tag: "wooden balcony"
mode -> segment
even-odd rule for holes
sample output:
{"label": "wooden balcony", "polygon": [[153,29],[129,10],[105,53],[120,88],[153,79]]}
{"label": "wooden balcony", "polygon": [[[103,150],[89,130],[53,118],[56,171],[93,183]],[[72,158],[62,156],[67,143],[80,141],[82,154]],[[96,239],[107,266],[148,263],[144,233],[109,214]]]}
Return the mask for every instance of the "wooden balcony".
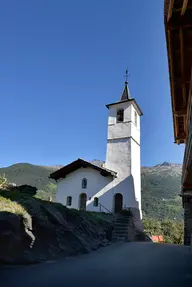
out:
{"label": "wooden balcony", "polygon": [[185,142],[186,142],[184,158],[183,164],[182,175],[182,183],[184,190],[187,189],[192,189],[192,70],[191,72],[191,76],[189,93],[187,107],[187,114],[186,121],[185,126],[186,124],[186,138]]}

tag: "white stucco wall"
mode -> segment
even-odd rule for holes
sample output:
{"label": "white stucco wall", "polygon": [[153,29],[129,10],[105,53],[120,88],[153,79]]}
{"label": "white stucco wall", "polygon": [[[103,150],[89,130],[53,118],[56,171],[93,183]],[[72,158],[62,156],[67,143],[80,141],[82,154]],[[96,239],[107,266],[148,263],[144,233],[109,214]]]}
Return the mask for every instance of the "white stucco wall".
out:
{"label": "white stucco wall", "polygon": [[116,119],[117,109],[122,109],[120,108],[124,109],[124,122],[126,122],[131,121],[132,113],[131,106],[131,102],[126,102],[124,103],[120,103],[110,106],[108,112],[108,126],[111,125],[117,124],[116,123]]}
{"label": "white stucco wall", "polygon": [[[109,176],[107,177],[102,176],[98,171],[91,168],[79,168],[79,169],[71,173],[64,178],[58,181],[56,197],[56,201],[66,206],[66,200],[68,196],[72,196],[72,205],[68,208],[74,208],[79,209],[79,197],[81,193],[86,193],[87,197],[87,210],[99,211],[99,206],[97,207],[93,206],[94,197],[99,197],[99,203],[103,204],[107,209],[112,210],[113,195],[110,193],[104,195],[105,191],[109,190],[113,187],[112,182],[112,177]],[[85,189],[82,188],[82,181],[83,177],[87,179],[87,188]]]}
{"label": "white stucco wall", "polygon": [[135,117],[134,113],[136,110],[137,114],[137,128],[140,132],[140,115],[139,117],[138,113],[135,108],[134,105],[131,105],[131,119],[134,124],[135,124]]}
{"label": "white stucco wall", "polygon": [[131,136],[131,126],[130,122],[123,122],[121,123],[121,122],[114,125],[109,125],[108,128],[108,140],[111,139],[124,138],[130,136]]}
{"label": "white stucco wall", "polygon": [[131,173],[131,143],[130,138],[125,138],[119,139],[109,139],[107,143],[107,151],[106,158],[105,167],[116,172],[117,172],[118,178],[124,178],[130,175]]}
{"label": "white stucco wall", "polygon": [[[131,191],[133,187],[132,180],[131,175],[123,179],[121,178],[116,178],[112,181],[112,177],[104,177],[97,171],[93,169],[89,168],[81,168],[71,173],[63,179],[58,181],[56,197],[56,201],[64,205],[66,205],[67,196],[72,196],[72,205],[67,208],[72,208],[79,209],[79,197],[81,193],[86,193],[87,199],[86,210],[100,212],[100,205],[97,207],[93,206],[94,197],[98,197],[100,204],[102,204],[101,211],[107,212],[107,211],[114,212],[114,197],[116,193],[121,193],[123,196],[123,206],[126,207],[135,206],[135,199],[133,196],[133,191]],[[84,177],[87,178],[87,188],[82,190],[81,186],[81,182]]]}
{"label": "white stucco wall", "polygon": [[139,206],[140,212],[141,217],[142,217],[141,208],[141,171],[140,154],[140,147],[132,138],[131,140],[131,151],[132,155],[131,164],[131,173],[133,177],[134,190],[136,201],[137,201]]}
{"label": "white stucco wall", "polygon": [[[138,181],[140,181],[140,173],[139,175],[140,168],[138,158],[140,158],[140,148],[138,144],[139,150],[138,150],[133,143],[136,143],[130,138],[125,139],[109,140],[107,144],[107,156],[105,166],[107,168],[113,170],[117,172],[117,177],[113,181],[113,187],[114,193],[121,193],[123,196],[123,207],[125,208],[129,207],[140,208],[140,192],[139,185]],[[139,152],[138,156],[137,152]]]}
{"label": "white stucco wall", "polygon": [[[133,104],[133,102],[127,102],[123,103],[120,103],[109,107],[108,118],[108,140],[111,139],[118,139],[122,138],[131,137],[140,144],[140,117],[137,112]],[[116,121],[117,111],[117,110],[121,108],[124,109],[124,121],[119,123]],[[137,127],[135,124],[135,111],[137,114]]]}
{"label": "white stucco wall", "polygon": [[[140,117],[137,112],[133,104],[131,108],[132,117],[131,132],[132,136],[131,143],[131,173],[133,177],[134,181],[134,185],[135,191],[136,200],[138,201],[140,210],[141,210],[141,170],[140,151]],[[137,125],[135,125],[135,111],[137,114]]]}

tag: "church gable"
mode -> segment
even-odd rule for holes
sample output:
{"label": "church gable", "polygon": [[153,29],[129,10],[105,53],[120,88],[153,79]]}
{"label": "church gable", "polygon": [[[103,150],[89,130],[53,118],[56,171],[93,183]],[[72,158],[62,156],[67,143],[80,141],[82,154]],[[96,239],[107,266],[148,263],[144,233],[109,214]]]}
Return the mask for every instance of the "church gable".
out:
{"label": "church gable", "polygon": [[99,172],[102,176],[107,177],[109,176],[113,178],[114,177],[116,177],[116,172],[110,170],[100,166],[94,164],[89,162],[82,159],[77,159],[77,160],[56,171],[51,174],[50,177],[51,178],[57,180],[61,178],[64,178],[69,174],[81,168],[90,168]]}

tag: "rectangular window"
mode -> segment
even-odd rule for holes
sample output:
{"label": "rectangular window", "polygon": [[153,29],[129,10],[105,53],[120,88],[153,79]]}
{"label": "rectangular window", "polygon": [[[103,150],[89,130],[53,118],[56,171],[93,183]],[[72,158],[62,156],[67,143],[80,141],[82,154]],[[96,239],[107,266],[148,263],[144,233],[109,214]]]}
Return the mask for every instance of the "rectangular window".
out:
{"label": "rectangular window", "polygon": [[118,109],[117,112],[117,122],[123,122],[124,120],[124,110],[122,109]]}
{"label": "rectangular window", "polygon": [[136,111],[134,112],[135,116],[135,124],[137,127],[137,112]]}
{"label": "rectangular window", "polygon": [[66,204],[67,206],[71,206],[72,204],[72,197],[70,196],[68,196],[66,200]]}

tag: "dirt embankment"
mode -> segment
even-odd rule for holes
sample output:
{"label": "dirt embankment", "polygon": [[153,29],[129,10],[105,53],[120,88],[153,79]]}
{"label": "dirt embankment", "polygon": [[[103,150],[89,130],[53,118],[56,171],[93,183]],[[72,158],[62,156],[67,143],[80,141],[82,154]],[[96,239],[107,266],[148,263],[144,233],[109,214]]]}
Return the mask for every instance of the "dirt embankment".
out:
{"label": "dirt embankment", "polygon": [[35,197],[36,189],[29,186],[14,187],[12,186],[5,186],[0,188],[0,262],[5,264],[28,264],[42,262],[48,260],[85,253],[98,249],[100,247],[108,245],[111,236],[112,224],[112,219],[110,215],[95,214],[87,212],[82,212],[75,210],[71,210],[65,207],[60,204],[44,201]]}

